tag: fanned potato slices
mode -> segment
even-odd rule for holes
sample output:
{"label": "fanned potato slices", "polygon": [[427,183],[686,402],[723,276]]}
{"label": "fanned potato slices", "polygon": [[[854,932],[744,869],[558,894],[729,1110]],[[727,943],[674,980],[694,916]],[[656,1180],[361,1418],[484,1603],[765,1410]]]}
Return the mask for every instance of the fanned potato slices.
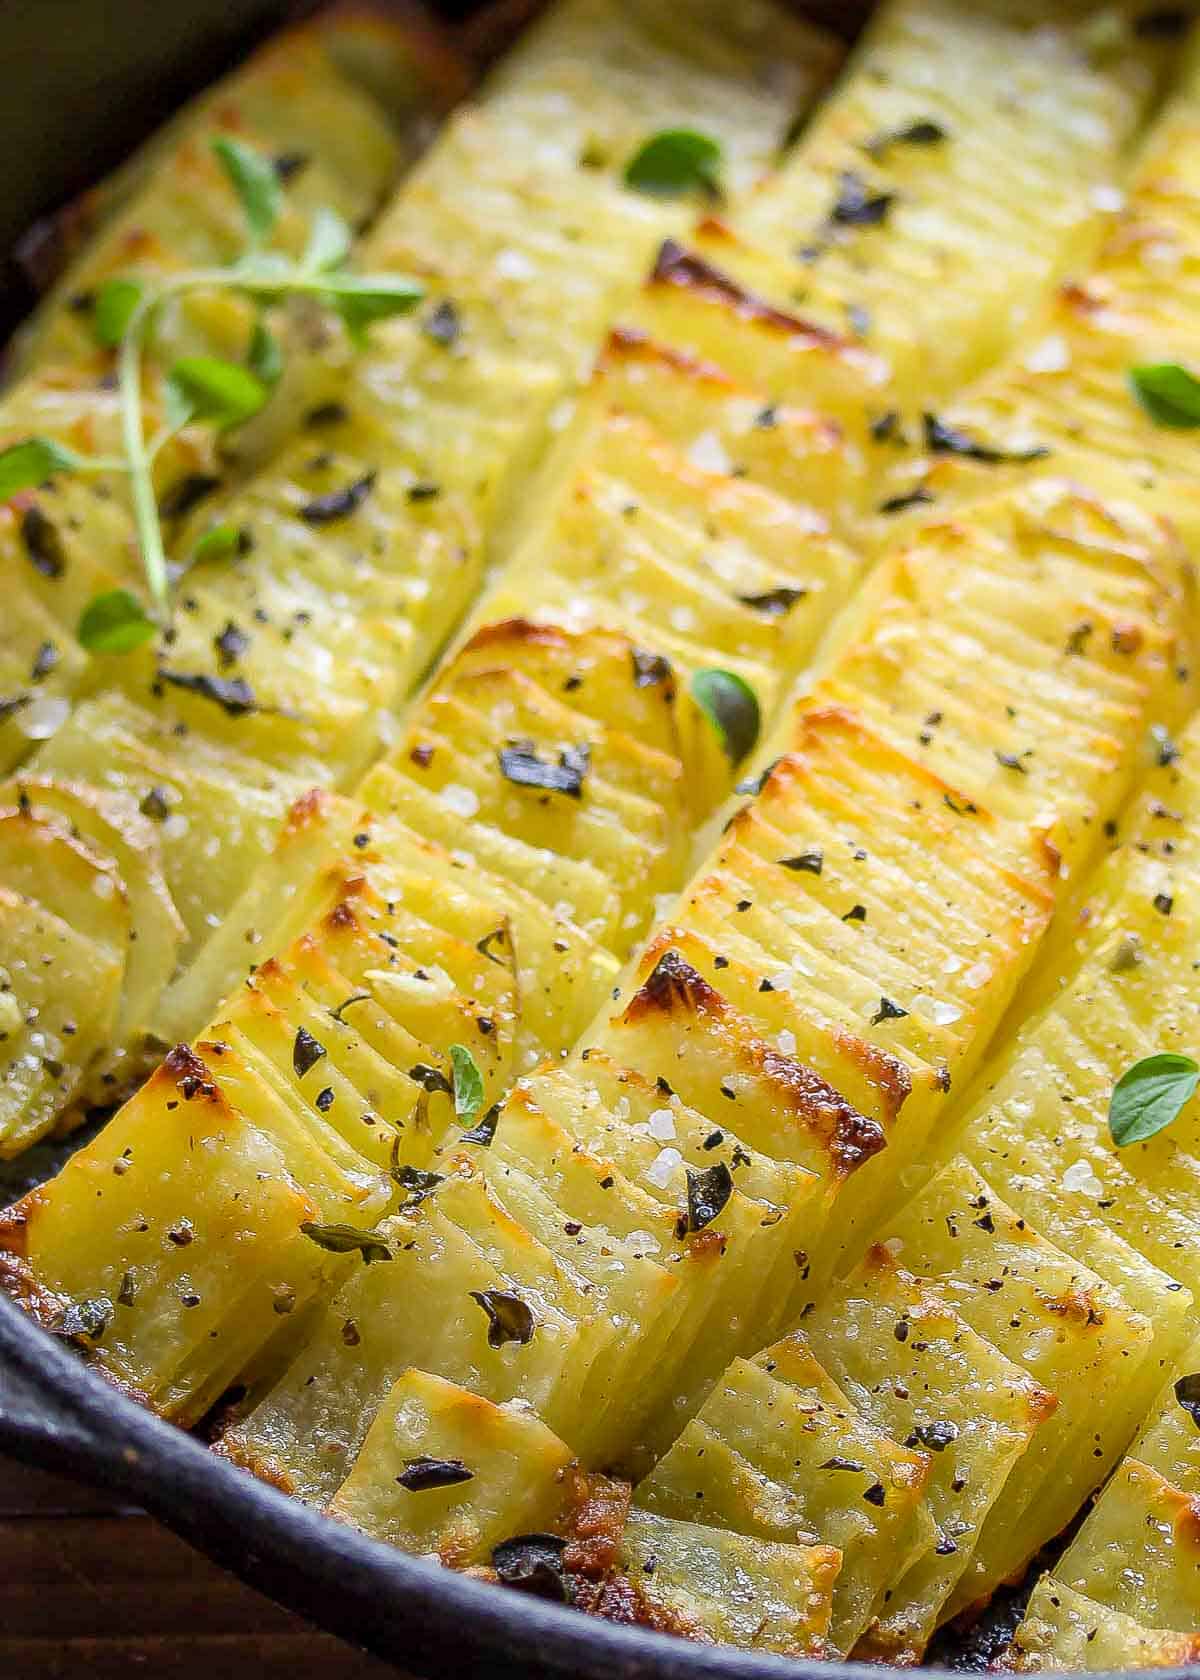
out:
{"label": "fanned potato slices", "polygon": [[832,1591],[840,1563],[833,1547],[784,1545],[746,1538],[728,1531],[634,1509],[623,1531],[618,1550],[618,1580],[607,1583],[597,1612],[622,1621],[630,1620],[707,1643],[723,1643],[799,1658],[826,1655]]}
{"label": "fanned potato slices", "polygon": [[[1057,1550],[1005,1660],[1015,1670],[1188,1661],[1200,1629],[1200,1342],[1196,1338],[1200,1132],[1192,1083],[1163,1092],[1136,1142],[1124,1137],[1114,1092],[1129,1067],[1166,1051],[1194,1084],[1200,788],[1191,540],[1200,527],[1185,431],[1200,422],[1190,332],[1197,67],[1175,12],[1065,0],[885,0],[808,130],[789,131],[833,71],[836,47],[777,6],[559,0],[540,14],[363,235],[356,261],[424,283],[425,301],[357,348],[303,310],[278,325],[301,340],[274,414],[224,445],[192,426],[163,445],[155,476],[172,557],[231,531],[182,575],[168,634],[126,655],[85,657],[72,632],[95,593],[129,585],[136,556],[125,504],[106,479],[52,481],[0,508],[13,605],[0,673],[0,792],[0,1154],[24,1148],[175,1042],[161,1067],[59,1174],[0,1216],[0,1284],[130,1393],[185,1426],[212,1416],[220,1454],[359,1531],[490,1580],[543,1587],[589,1613],[757,1652],[918,1664],[938,1631]],[[278,236],[289,251],[344,188],[361,229],[405,140],[355,111],[451,76],[402,34],[355,24],[303,31],[244,71],[232,116],[298,183]],[[209,161],[203,104],[107,199],[113,220],[64,288],[225,255],[237,209]],[[117,449],[122,421],[84,310],[50,299],[0,431]],[[171,344],[245,347],[246,313],[201,297],[167,324]],[[1175,56],[1182,70],[1117,207],[1123,161]],[[646,168],[695,153],[711,161],[662,192]],[[1182,419],[1134,371],[1155,364]]]}
{"label": "fanned potato slices", "polygon": [[1099,219],[1094,190],[1111,184],[1162,63],[1162,44],[1135,31],[1124,7],[1111,8],[1118,46],[1112,53],[1097,44],[1093,7],[1038,0],[1015,6],[999,0],[964,8],[948,0],[893,0],[879,8],[838,88],[777,176],[733,221],[743,235],[783,257],[802,257],[804,308],[839,331],[858,314],[864,342],[891,362],[896,389],[924,400],[952,389],[1001,354],[1026,324],[1049,282],[1086,251]]}
{"label": "fanned potato slices", "polygon": [[[1200,341],[1200,317],[1194,288],[1200,244],[1200,65],[1194,43],[1187,50],[1172,97],[1142,146],[1125,193],[1112,195],[1111,224],[1095,262],[1062,288],[1031,340],[965,392],[944,413],[945,424],[1002,458],[1030,450],[1049,451],[1087,479],[1122,469],[1143,490],[1195,478],[1187,432],[1163,423],[1139,402],[1130,376],[1137,367],[1160,364],[1195,365]],[[934,455],[903,474],[924,484],[927,499],[955,501],[998,470],[960,450],[954,457]]]}
{"label": "fanned potato slices", "polygon": [[900,1446],[850,1401],[815,1358],[800,1332],[768,1349],[754,1363],[736,1359],[710,1393],[703,1407],[637,1489],[638,1503],[657,1513],[704,1522],[771,1543],[831,1544],[842,1553],[829,1633],[831,1651],[845,1654],[865,1628],[890,1572],[934,1544],[935,1535],[922,1503],[931,1462],[927,1454]]}
{"label": "fanned potato slices", "polygon": [[4,1217],[3,1244],[12,1286],[25,1294],[42,1319],[91,1348],[93,1356],[114,1379],[166,1414],[187,1423],[201,1416],[257,1350],[343,1264],[303,1233],[305,1224],[348,1223],[365,1229],[386,1203],[385,1179],[367,1169],[360,1156],[337,1161],[294,1119],[278,1096],[226,1044],[177,1050],[91,1145],[77,1153],[52,1185],[33,1191]]}
{"label": "fanned potato slices", "polygon": [[1149,1628],[1166,1628],[1183,1634],[1194,1632],[1200,1608],[1200,1571],[1197,1567],[1197,1549],[1200,1545],[1200,1501],[1134,1458],[1128,1458],[1115,1473],[1080,1532],[1057,1565],[1064,1585]]}
{"label": "fanned potato slices", "polygon": [[460,1566],[485,1561],[500,1542],[513,1536],[543,1529],[561,1514],[562,1488],[572,1457],[564,1444],[530,1412],[498,1405],[426,1372],[408,1369],[395,1383],[364,1441],[350,1473],[329,1506],[332,1517],[411,1552],[431,1554],[443,1562]]}
{"label": "fanned potato slices", "polygon": [[1200,1493],[1200,1432],[1194,1412],[1200,1344],[1193,1343],[1183,1354],[1128,1457],[1110,1481],[1052,1575],[1042,1577],[1034,1591],[1010,1655],[1012,1667],[1102,1667],[1083,1648],[1097,1642],[1110,1659],[1142,1667],[1189,1662],[1195,1655],[1197,1498]]}
{"label": "fanned potato slices", "polygon": [[[965,1321],[1055,1397],[1057,1405],[1016,1467],[975,1546],[951,1604],[957,1608],[980,1602],[1060,1530],[1117,1457],[1160,1380],[1152,1323],[1127,1305],[1120,1291],[1042,1237],[961,1160],[951,1164],[896,1217],[885,1221],[886,1241],[907,1269],[929,1279]],[[1098,1416],[1093,1402],[1100,1391],[1109,1398]]]}
{"label": "fanned potato slices", "polygon": [[875,1614],[858,1654],[882,1660],[910,1662],[919,1657],[1011,1473],[1054,1408],[1054,1399],[961,1316],[943,1291],[901,1268],[888,1248],[878,1247],[803,1320],[814,1351],[865,1418],[909,1448],[923,1451],[929,1459],[922,1512],[933,1534],[923,1533],[915,1557],[885,1553],[875,1560]]}
{"label": "fanned potato slices", "polygon": [[1125,792],[1137,762],[1138,740],[1175,682],[1175,655],[1183,626],[1181,552],[1167,527],[1128,504],[1111,505],[1062,481],[1047,478],[974,504],[960,519],[929,525],[882,564],[859,599],[841,641],[806,703],[842,705],[898,748],[943,777],[967,798],[961,821],[969,825],[980,807],[1014,835],[1016,867],[1027,857],[1029,829],[1036,827],[1064,865],[1074,867],[1099,844],[1099,829]]}
{"label": "fanned potato slices", "polygon": [[1049,1574],[1038,1581],[1030,1597],[1024,1617],[1005,1660],[1005,1667],[1018,1672],[1063,1671],[1104,1672],[1132,1668],[1183,1667],[1194,1663],[1200,1653],[1200,1640],[1195,1632],[1179,1633],[1145,1626],[1132,1617],[1077,1592]]}

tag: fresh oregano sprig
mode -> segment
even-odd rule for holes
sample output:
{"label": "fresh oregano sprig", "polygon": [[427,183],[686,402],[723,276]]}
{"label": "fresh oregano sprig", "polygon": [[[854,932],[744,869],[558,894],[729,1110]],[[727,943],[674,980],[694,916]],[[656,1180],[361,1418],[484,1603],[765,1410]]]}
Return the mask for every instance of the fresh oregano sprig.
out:
{"label": "fresh oregano sprig", "polygon": [[[83,455],[45,437],[28,437],[0,452],[0,501],[62,473],[126,473],[151,610],[125,589],[97,596],[84,610],[77,633],[84,646],[103,652],[129,652],[165,626],[170,616],[171,573],[153,480],[154,463],[161,449],[186,426],[197,421],[224,431],[244,424],[265,405],[282,372],[282,350],[260,314],[254,325],[245,364],[207,355],[181,356],[165,372],[163,424],[147,438],[143,400],[144,363],[165,307],[191,291],[225,290],[249,297],[260,309],[290,296],[310,296],[340,316],[353,343],[361,348],[370,324],[412,310],[424,296],[423,286],[406,276],[353,274],[346,268],[353,237],[341,215],[327,207],[314,212],[304,253],[297,260],[264,248],[284,207],[283,191],[272,161],[241,141],[221,136],[213,141],[213,151],[241,205],[247,228],[246,249],[228,266],[187,270],[156,282],[118,276],[99,287],[93,307],[93,329],[99,344],[116,351],[122,454],[116,457]],[[203,557],[228,550],[233,544],[213,543]]]}

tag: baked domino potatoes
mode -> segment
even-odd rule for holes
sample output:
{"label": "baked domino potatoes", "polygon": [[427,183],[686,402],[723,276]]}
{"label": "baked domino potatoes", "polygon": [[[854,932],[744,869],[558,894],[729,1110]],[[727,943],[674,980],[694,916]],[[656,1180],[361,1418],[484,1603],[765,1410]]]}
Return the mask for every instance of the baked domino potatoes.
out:
{"label": "baked domino potatoes", "polygon": [[[58,469],[0,507],[11,584],[0,722],[0,1152],[12,1156],[101,1103],[116,1111],[59,1172],[0,1215],[3,1286],[124,1390],[329,1517],[443,1564],[696,1640],[787,1654],[919,1663],[939,1629],[1025,1576],[1032,1590],[1005,1664],[1018,1669],[1174,1665],[1196,1656],[1200,1422],[1195,911],[1200,813],[1191,442],[1200,413],[1190,274],[1200,227],[1196,50],[1185,15],[1137,5],[884,0],[840,69],[841,46],[782,6],[680,12],[661,0],[556,0],[525,29],[384,205],[410,113],[443,97],[456,72],[425,40],[329,20],[267,51],[184,117],[99,199],[98,226],[30,327],[0,415],[5,437],[119,449],[124,423],[86,297],[111,282],[228,259],[238,204],[202,142],[230,105],[263,154],[312,153],[272,230],[282,260],[305,254],[328,205],[358,229],[361,269],[419,283],[417,310],[353,334],[306,305],[270,315],[288,360],[273,403],[243,427],[169,426],[153,466],[169,553],[188,556],[168,624],[124,653],[80,645],[73,630],[98,588],[137,588],[140,526],[118,467],[85,482]],[[254,326],[254,300],[198,292],[163,324],[168,353],[228,355]],[[172,394],[157,360],[143,395],[150,423]]]}

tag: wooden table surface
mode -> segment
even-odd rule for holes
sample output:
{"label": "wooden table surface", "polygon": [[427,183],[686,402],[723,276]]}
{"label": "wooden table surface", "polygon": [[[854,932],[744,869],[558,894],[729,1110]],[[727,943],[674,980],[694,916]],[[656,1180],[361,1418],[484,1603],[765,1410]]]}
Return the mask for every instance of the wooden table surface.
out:
{"label": "wooden table surface", "polygon": [[0,1676],[23,1680],[211,1680],[396,1680],[397,1671],[310,1627],[215,1567],[144,1515],[121,1510],[112,1499],[0,1459]]}

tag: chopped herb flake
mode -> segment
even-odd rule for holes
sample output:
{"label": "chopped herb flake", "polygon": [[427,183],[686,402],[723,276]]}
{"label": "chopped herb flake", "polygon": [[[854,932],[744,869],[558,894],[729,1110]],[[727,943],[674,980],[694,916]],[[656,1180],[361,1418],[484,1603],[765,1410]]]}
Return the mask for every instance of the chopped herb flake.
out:
{"label": "chopped herb flake", "polygon": [[439,1459],[421,1455],[405,1461],[405,1469],[394,1480],[407,1491],[416,1492],[453,1486],[472,1480],[475,1474],[459,1459]]}
{"label": "chopped herb flake", "polygon": [[348,1225],[332,1224],[325,1225],[312,1222],[303,1222],[300,1227],[301,1233],[322,1248],[335,1254],[361,1253],[364,1264],[369,1265],[376,1261],[390,1261],[393,1253],[384,1238],[376,1231],[364,1231]]}
{"label": "chopped herb flake", "polygon": [[484,1310],[489,1322],[487,1337],[489,1346],[495,1350],[510,1342],[519,1345],[527,1345],[533,1337],[536,1323],[532,1310],[527,1303],[514,1293],[492,1289],[479,1291],[471,1290],[470,1297]]}

